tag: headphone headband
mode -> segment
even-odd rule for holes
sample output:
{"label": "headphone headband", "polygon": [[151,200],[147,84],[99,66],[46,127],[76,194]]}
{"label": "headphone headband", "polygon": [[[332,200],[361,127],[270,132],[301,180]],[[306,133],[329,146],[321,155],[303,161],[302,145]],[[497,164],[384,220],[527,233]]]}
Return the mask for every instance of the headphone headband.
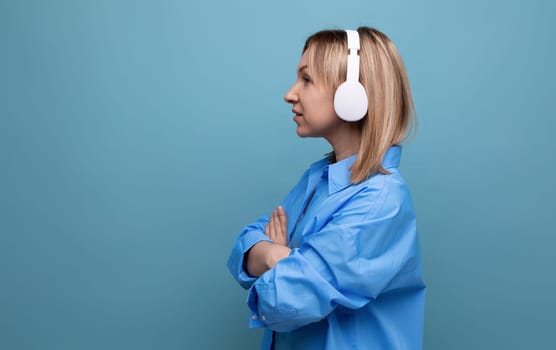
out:
{"label": "headphone headband", "polygon": [[359,55],[360,45],[359,35],[357,31],[353,30],[346,30],[347,36],[348,53],[347,76],[346,81],[359,82],[359,71],[360,59]]}
{"label": "headphone headband", "polygon": [[350,50],[354,49],[359,50],[360,48],[360,44],[359,35],[357,31],[353,30],[345,30],[347,34],[347,41],[348,49]]}

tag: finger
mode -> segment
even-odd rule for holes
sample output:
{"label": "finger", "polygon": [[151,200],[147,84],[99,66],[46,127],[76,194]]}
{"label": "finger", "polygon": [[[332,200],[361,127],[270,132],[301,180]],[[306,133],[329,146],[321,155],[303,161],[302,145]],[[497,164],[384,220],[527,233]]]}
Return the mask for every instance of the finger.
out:
{"label": "finger", "polygon": [[284,234],[287,232],[287,216],[283,207],[279,205],[278,210],[278,218]]}
{"label": "finger", "polygon": [[271,225],[267,224],[265,227],[265,235],[269,237],[270,239],[270,233],[269,226]]}
{"label": "finger", "polygon": [[274,215],[273,213],[270,217],[269,224],[269,235],[270,239],[274,241],[276,240],[275,223]]}
{"label": "finger", "polygon": [[280,222],[278,210],[275,210],[273,214],[273,220],[274,232],[277,241],[281,242],[283,237],[282,228]]}
{"label": "finger", "polygon": [[287,246],[287,229],[283,224],[281,218],[280,219],[281,212],[279,208],[277,208],[275,212],[276,213],[274,218],[275,228],[275,233],[277,242],[282,245]]}

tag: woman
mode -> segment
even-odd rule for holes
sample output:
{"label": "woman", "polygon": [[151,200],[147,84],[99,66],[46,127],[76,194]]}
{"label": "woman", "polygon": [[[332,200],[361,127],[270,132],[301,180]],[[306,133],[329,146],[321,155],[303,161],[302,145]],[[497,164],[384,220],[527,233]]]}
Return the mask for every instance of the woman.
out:
{"label": "woman", "polygon": [[420,349],[422,342],[424,291],[414,211],[407,187],[398,169],[401,152],[400,144],[409,134],[415,121],[408,79],[401,59],[395,47],[385,35],[376,29],[362,27],[355,31],[328,30],[315,33],[307,39],[297,71],[297,80],[285,96],[286,102],[291,104],[299,137],[324,137],[333,149],[327,157],[312,164],[274,212],[245,227],[239,234],[228,261],[228,268],[242,287],[250,289],[247,303],[251,311],[250,327],[266,327],[262,349]]}

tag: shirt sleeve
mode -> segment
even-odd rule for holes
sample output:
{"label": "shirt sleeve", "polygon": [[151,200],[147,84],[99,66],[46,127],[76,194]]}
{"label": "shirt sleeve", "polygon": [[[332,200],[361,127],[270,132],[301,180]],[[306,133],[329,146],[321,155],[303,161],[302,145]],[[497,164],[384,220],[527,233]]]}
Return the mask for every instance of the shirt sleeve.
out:
{"label": "shirt sleeve", "polygon": [[252,311],[251,327],[265,327],[282,332],[291,331],[325,317],[337,307],[356,309],[363,307],[381,294],[398,289],[422,286],[421,270],[415,219],[410,199],[406,191],[392,191],[386,187],[379,191],[365,190],[351,198],[331,219],[321,230],[308,234],[300,247],[293,249],[290,256],[278,262],[274,268],[267,271],[253,284],[249,292],[247,304]]}
{"label": "shirt sleeve", "polygon": [[[245,261],[244,257],[246,252],[256,244],[262,241],[273,242],[264,234],[265,228],[269,221],[269,215],[258,218],[255,222],[245,226],[239,234],[233,246],[227,262],[227,266],[233,277],[242,287],[246,289],[250,288],[257,278],[249,275],[245,269]],[[292,189],[281,203],[287,214],[293,202],[306,188],[309,171],[306,171],[296,185]]]}

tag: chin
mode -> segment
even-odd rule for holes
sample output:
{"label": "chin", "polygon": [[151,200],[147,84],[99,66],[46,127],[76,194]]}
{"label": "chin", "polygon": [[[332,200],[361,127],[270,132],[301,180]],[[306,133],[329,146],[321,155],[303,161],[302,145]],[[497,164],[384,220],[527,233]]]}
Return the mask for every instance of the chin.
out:
{"label": "chin", "polygon": [[302,138],[311,137],[312,135],[306,131],[303,130],[299,128],[297,128],[296,132],[298,136]]}
{"label": "chin", "polygon": [[315,130],[313,129],[306,129],[298,127],[296,130],[297,135],[302,138],[314,138],[323,137],[323,135]]}

